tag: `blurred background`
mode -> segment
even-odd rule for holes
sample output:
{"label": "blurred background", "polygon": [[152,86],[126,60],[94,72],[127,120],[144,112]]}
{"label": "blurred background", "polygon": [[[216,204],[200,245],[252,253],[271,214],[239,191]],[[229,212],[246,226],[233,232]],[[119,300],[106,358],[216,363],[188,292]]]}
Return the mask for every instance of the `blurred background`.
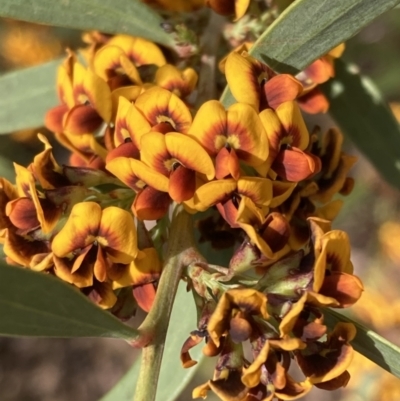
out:
{"label": "blurred background", "polygon": [[[361,299],[354,307],[352,313],[361,322],[400,346],[400,193],[385,183],[351,143],[346,143],[346,152],[357,155],[360,159],[350,174],[356,179],[356,185],[333,227],[349,232],[352,246],[352,259],[356,273],[365,283],[365,291]],[[0,401],[97,401],[123,376],[137,355],[128,345],[121,341],[101,339],[72,339],[0,338]],[[347,43],[344,59],[355,62],[363,73],[372,77],[389,102],[396,116],[400,121],[400,9],[394,9],[375,21]],[[0,74],[49,61],[63,55],[66,47],[76,48],[82,45],[80,32],[0,19]],[[350,368],[352,378],[347,388],[332,393],[314,389],[306,399],[311,401],[352,400],[395,401],[400,400],[400,380],[390,375],[358,354]],[[45,129],[32,129],[1,136],[0,157],[0,175],[12,179],[12,160],[26,166],[43,147],[36,137],[38,131],[45,133]],[[214,361],[208,361],[198,371],[188,389],[180,396],[179,401],[190,400],[193,387],[211,378]],[[63,150],[53,142],[58,159],[63,156]],[[322,121],[328,128],[332,123],[327,115]],[[210,394],[208,401],[217,400]]]}

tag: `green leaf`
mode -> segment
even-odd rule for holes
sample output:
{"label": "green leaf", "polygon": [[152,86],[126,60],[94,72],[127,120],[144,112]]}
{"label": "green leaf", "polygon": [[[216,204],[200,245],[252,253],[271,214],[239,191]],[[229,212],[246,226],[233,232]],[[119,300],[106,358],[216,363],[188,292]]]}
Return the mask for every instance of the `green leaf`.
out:
{"label": "green leaf", "polygon": [[61,64],[62,60],[58,59],[41,65],[20,70],[0,76],[0,93],[7,94],[0,97],[0,133],[2,134],[11,132],[29,127],[38,127],[43,126],[45,113],[52,107],[56,106],[58,102],[56,91],[56,75],[57,67]]}
{"label": "green leaf", "polygon": [[250,52],[255,57],[267,60],[270,67],[278,71],[295,69],[301,70],[313,61],[323,55],[336,46],[353,36],[374,19],[400,2],[399,0],[349,0],[343,1],[321,0],[297,0],[280,15],[280,16],[260,37]]}
{"label": "green leaf", "polygon": [[400,189],[400,129],[398,123],[376,87],[371,80],[358,74],[355,65],[346,65],[342,60],[336,60],[336,77],[320,87],[329,99],[330,105],[329,112],[344,133],[374,165],[375,167],[390,184]]}
{"label": "green leaf", "polygon": [[[196,319],[196,311],[194,301],[190,293],[186,293],[186,285],[181,282],[175,299],[165,346],[158,387],[156,401],[173,401],[187,385],[193,376],[199,364],[189,369],[183,369],[179,358],[182,345],[192,331],[197,328]],[[132,401],[136,385],[136,381],[139,373],[140,363],[139,358],[131,368],[112,390],[103,397],[100,401]],[[201,351],[202,347],[200,344],[191,351],[191,355],[194,360],[199,361],[202,359],[203,355]]]}
{"label": "green leaf", "polygon": [[35,336],[58,337],[100,337],[117,338],[129,340],[136,336],[136,331],[118,320],[109,313],[102,310],[73,287],[52,276],[30,270],[6,265],[3,261],[0,265],[0,335],[7,336]]}
{"label": "green leaf", "polygon": [[[296,73],[304,68],[339,44],[345,41],[354,35],[374,19],[400,2],[400,0],[347,0],[343,1],[321,0],[297,0],[287,8],[259,38],[249,52],[252,56],[266,63],[273,69],[282,73]],[[222,103],[227,107],[235,101],[227,87],[221,98]]]}
{"label": "green leaf", "polygon": [[351,319],[331,309],[326,309],[324,312],[324,321],[331,330],[339,322],[353,323],[358,331],[355,338],[351,343],[354,349],[387,371],[400,378],[400,348],[385,339],[373,331],[365,327]]}
{"label": "green leaf", "polygon": [[172,46],[172,38],[166,34],[160,26],[162,19],[157,13],[139,0],[68,0],[64,1],[44,0],[1,0],[0,5],[0,16],[30,22],[83,30],[98,30],[110,34],[124,33],[145,38],[167,46]]}

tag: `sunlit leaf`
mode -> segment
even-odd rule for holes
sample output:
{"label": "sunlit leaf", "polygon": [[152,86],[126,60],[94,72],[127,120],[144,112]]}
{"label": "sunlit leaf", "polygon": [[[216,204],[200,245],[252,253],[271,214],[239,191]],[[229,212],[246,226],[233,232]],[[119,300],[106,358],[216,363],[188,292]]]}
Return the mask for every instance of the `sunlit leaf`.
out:
{"label": "sunlit leaf", "polygon": [[[193,376],[199,364],[189,369],[183,369],[179,357],[181,347],[191,331],[196,330],[196,312],[194,302],[191,294],[186,292],[186,285],[182,282],[178,290],[174,304],[169,327],[163,358],[158,386],[159,390],[157,394],[156,401],[171,401],[175,399],[187,385]],[[112,390],[103,397],[100,401],[132,401],[140,366],[140,361],[138,360]],[[199,361],[202,359],[201,344],[193,349],[191,353],[193,359]]]}
{"label": "sunlit leaf", "polygon": [[354,65],[346,65],[342,60],[336,60],[336,76],[321,87],[329,99],[330,105],[329,112],[344,133],[374,165],[375,167],[390,184],[400,188],[400,130],[399,125],[377,88],[371,80],[358,74]]}
{"label": "sunlit leaf", "polygon": [[[400,2],[400,0],[349,0],[343,1],[321,0],[295,0],[258,39],[250,50],[250,54],[266,63],[273,69],[282,73],[294,73],[303,69],[315,60],[354,35],[374,19]],[[235,102],[227,87],[220,99],[226,107]]]}
{"label": "sunlit leaf", "polygon": [[390,342],[373,331],[365,327],[351,319],[331,309],[327,309],[324,313],[325,318],[324,321],[331,329],[339,322],[343,322],[352,323],[356,326],[357,332],[356,336],[351,343],[354,349],[384,369],[396,376],[400,378],[400,348]]}
{"label": "sunlit leaf", "polygon": [[0,335],[7,336],[35,336],[58,337],[102,337],[128,339],[133,338],[136,334],[135,330],[124,324],[107,312],[102,310],[71,286],[52,276],[13,266],[8,266],[3,261],[0,265]]}
{"label": "sunlit leaf", "polygon": [[4,94],[0,98],[0,134],[9,133],[21,129],[39,127],[43,125],[46,111],[58,103],[56,92],[56,73],[57,67],[61,64],[61,60],[59,59],[41,65],[20,70],[0,76],[0,93]]}
{"label": "sunlit leaf", "polygon": [[107,33],[126,33],[135,36],[140,36],[167,46],[171,46],[171,39],[163,30],[159,24],[163,21],[159,15],[139,0],[85,0],[73,1],[35,0],[31,1],[21,0],[1,0],[0,5],[0,16],[36,23],[85,30],[98,30]]}

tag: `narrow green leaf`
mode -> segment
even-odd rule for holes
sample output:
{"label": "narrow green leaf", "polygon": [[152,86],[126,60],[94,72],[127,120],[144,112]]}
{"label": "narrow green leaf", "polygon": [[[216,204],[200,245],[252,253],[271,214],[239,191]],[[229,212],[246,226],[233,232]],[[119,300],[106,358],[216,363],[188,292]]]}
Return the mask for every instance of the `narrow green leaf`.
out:
{"label": "narrow green leaf", "polygon": [[[347,0],[343,1],[321,0],[297,0],[287,8],[259,38],[249,52],[253,56],[269,65],[273,69],[282,73],[295,73],[303,69],[315,60],[328,52],[333,48],[353,36],[374,19],[400,2],[400,0]],[[221,98],[222,103],[227,107],[235,101],[227,87]]]}
{"label": "narrow green leaf", "polygon": [[336,46],[353,36],[374,19],[400,2],[399,0],[349,0],[343,1],[321,0],[297,0],[280,15],[280,16],[264,33],[258,40],[250,52],[253,56],[266,60],[270,67],[282,72],[289,72],[294,69],[301,70],[313,61],[323,55]]}
{"label": "narrow green leaf", "polygon": [[172,39],[163,30],[160,25],[162,19],[157,13],[139,0],[81,0],[77,1],[69,0],[62,1],[46,0],[1,0],[0,5],[0,16],[30,22],[83,30],[98,30],[110,34],[124,33],[145,38],[167,46],[172,46]]}
{"label": "narrow green leaf", "polygon": [[355,339],[351,343],[354,349],[387,371],[400,378],[400,348],[385,339],[373,331],[365,327],[351,319],[331,309],[327,309],[323,312],[325,317],[324,321],[331,329],[339,322],[353,323],[357,329],[357,333]]}
{"label": "narrow green leaf", "polygon": [[126,339],[132,339],[136,334],[135,330],[124,324],[107,312],[102,310],[71,286],[52,276],[13,266],[8,266],[3,261],[0,265],[0,335],[7,336],[35,336],[58,337],[102,337]]}
{"label": "narrow green leaf", "polygon": [[335,78],[322,85],[322,89],[329,99],[330,103],[329,112],[344,133],[374,165],[386,180],[395,187],[400,188],[400,130],[399,125],[376,87],[371,80],[358,74],[355,65],[346,65],[342,60],[337,60],[335,66],[336,74]]}
{"label": "narrow green leaf", "polygon": [[61,58],[53,61],[37,66],[19,70],[0,76],[0,93],[4,94],[0,98],[0,134],[9,133],[21,129],[43,126],[45,113],[49,109],[57,105],[58,101],[56,93],[56,75],[57,67],[62,63]]}
{"label": "narrow green leaf", "polygon": [[[181,347],[191,331],[196,330],[196,311],[193,298],[191,294],[186,292],[186,285],[182,282],[178,289],[172,312],[164,353],[158,385],[158,389],[156,401],[173,401],[187,385],[193,376],[199,364],[189,369],[183,369],[179,358]],[[131,368],[112,390],[103,397],[100,401],[132,401],[140,366],[140,360],[138,359]],[[199,361],[202,359],[201,344],[191,351],[192,359]]]}

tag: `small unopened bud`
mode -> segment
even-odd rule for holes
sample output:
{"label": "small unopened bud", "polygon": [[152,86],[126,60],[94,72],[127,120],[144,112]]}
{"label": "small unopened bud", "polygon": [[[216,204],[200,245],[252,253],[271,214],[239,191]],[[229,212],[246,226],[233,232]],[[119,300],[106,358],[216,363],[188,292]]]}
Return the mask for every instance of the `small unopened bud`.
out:
{"label": "small unopened bud", "polygon": [[252,268],[254,268],[260,258],[260,252],[256,246],[252,244],[246,239],[236,251],[230,261],[229,266],[229,271],[233,275],[236,273],[241,273],[246,271]]}

